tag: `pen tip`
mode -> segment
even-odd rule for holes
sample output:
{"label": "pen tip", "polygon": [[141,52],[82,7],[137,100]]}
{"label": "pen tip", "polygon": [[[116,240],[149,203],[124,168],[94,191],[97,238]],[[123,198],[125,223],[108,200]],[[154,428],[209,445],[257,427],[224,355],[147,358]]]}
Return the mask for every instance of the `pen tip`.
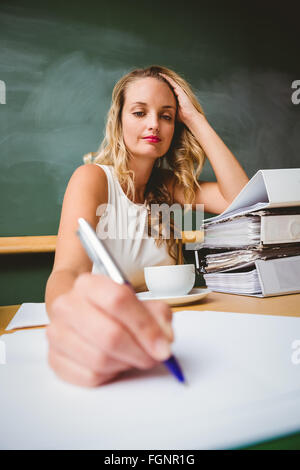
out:
{"label": "pen tip", "polygon": [[186,380],[183,375],[180,377],[178,377],[178,379],[180,382],[181,383],[184,385],[188,385],[187,384]]}
{"label": "pen tip", "polygon": [[174,356],[172,355],[168,360],[164,361],[164,363],[171,373],[176,377],[179,382],[184,383],[185,381],[185,379],[180,366],[178,362]]}

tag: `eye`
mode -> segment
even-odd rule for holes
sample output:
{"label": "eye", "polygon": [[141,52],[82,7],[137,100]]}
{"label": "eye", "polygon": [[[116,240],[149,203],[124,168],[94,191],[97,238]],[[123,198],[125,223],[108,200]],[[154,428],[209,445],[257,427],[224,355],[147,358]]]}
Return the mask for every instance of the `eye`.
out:
{"label": "eye", "polygon": [[[143,117],[140,115],[145,113],[141,111],[137,111],[139,112],[134,112],[133,115],[136,115],[138,117]],[[167,115],[163,115],[162,117],[167,120],[170,121],[173,119],[171,117]]]}

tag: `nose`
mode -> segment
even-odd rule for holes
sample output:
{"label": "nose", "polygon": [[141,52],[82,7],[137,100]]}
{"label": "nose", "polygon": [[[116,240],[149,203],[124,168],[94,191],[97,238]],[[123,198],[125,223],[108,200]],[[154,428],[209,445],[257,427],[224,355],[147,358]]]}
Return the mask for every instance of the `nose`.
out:
{"label": "nose", "polygon": [[154,133],[158,133],[159,131],[159,120],[158,116],[154,113],[153,114],[149,114],[148,129],[153,131]]}

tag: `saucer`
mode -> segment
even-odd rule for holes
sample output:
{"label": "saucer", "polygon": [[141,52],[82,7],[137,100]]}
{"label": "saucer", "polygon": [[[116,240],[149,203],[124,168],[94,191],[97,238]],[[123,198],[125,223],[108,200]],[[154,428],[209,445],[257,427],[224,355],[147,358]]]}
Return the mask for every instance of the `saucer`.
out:
{"label": "saucer", "polygon": [[213,292],[207,288],[193,288],[190,293],[185,295],[179,296],[157,296],[153,295],[150,291],[142,292],[136,294],[139,300],[163,300],[171,306],[176,306],[191,303],[203,298],[211,292]]}

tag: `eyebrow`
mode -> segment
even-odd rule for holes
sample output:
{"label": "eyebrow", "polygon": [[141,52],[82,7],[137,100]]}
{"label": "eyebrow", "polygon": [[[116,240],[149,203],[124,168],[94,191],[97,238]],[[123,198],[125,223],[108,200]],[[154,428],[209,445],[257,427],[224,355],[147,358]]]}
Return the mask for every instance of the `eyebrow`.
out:
{"label": "eyebrow", "polygon": [[[147,103],[139,101],[132,103],[131,107],[132,107],[137,104],[143,105],[147,106]],[[173,106],[169,105],[165,105],[161,107],[164,108],[170,108],[175,110],[177,109]]]}

